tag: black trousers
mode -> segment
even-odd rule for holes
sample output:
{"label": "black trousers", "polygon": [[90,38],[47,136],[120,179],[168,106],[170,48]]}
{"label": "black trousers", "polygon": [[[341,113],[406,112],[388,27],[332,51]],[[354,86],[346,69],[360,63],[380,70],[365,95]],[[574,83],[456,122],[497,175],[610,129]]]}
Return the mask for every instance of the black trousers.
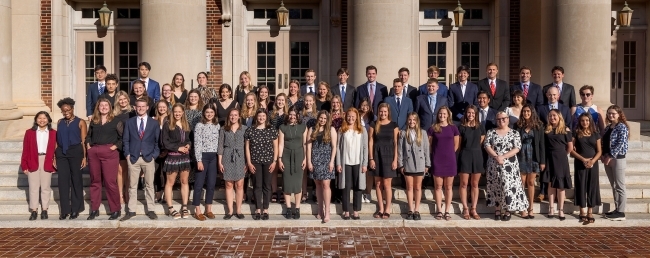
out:
{"label": "black trousers", "polygon": [[269,171],[269,167],[272,162],[262,163],[257,163],[253,162],[255,169],[255,174],[251,175],[253,179],[253,188],[255,199],[256,205],[256,209],[268,209],[270,201],[271,195],[271,183],[272,175]]}
{"label": "black trousers", "polygon": [[205,182],[206,189],[205,198],[205,204],[212,204],[213,202],[215,187],[215,183],[217,180],[217,152],[203,152],[201,160],[205,169],[202,171],[197,170],[195,174],[194,191],[192,205],[196,206],[200,205],[202,194],[202,188]]}
{"label": "black trousers", "polygon": [[343,212],[350,212],[350,191],[353,190],[353,211],[361,211],[361,205],[362,191],[364,190],[359,189],[359,184],[360,180],[365,180],[365,174],[360,173],[360,165],[345,165],[342,177],[345,176],[345,188],[343,189],[342,198],[343,196],[342,206]]}
{"label": "black trousers", "polygon": [[69,214],[72,212],[80,212],[84,211],[83,198],[83,184],[81,166],[82,161],[84,157],[82,144],[78,144],[69,147],[66,154],[63,154],[61,147],[57,147],[55,151],[58,179],[58,185],[60,196],[60,214]]}
{"label": "black trousers", "polygon": [[599,162],[596,162],[591,169],[587,169],[577,164],[574,167],[574,171],[575,201],[575,205],[583,208],[587,207],[592,208],[601,205],[601,200],[599,178]]}
{"label": "black trousers", "polygon": [[162,172],[162,169],[164,165],[165,157],[161,158],[156,158],[155,161],[155,168],[154,183],[154,190],[155,192],[159,192],[164,191],[164,187],[166,183],[166,173]]}

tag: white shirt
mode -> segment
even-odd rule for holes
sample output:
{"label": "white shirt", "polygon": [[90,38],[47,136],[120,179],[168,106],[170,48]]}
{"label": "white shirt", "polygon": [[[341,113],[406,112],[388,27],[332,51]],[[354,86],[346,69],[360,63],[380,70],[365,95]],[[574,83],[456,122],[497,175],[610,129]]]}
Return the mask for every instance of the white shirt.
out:
{"label": "white shirt", "polygon": [[36,131],[37,145],[38,153],[46,153],[49,139],[49,131],[47,128],[43,130],[42,131],[39,127]]}
{"label": "white shirt", "polygon": [[361,145],[362,134],[358,133],[353,130],[349,130],[343,134],[344,142],[345,153],[344,155],[343,164],[348,165],[356,165],[360,164],[360,157],[359,153],[361,152],[361,148],[360,143]]}
{"label": "white shirt", "polygon": [[139,131],[141,121],[144,122],[143,129],[143,131],[146,130],[147,118],[149,117],[146,115],[142,116],[138,116],[137,119],[137,126],[136,130]]}
{"label": "white shirt", "polygon": [[466,88],[466,84],[467,82],[464,83],[464,84],[461,82],[459,82],[463,98],[465,96]]}
{"label": "white shirt", "polygon": [[549,103],[549,108],[552,109],[558,109],[558,103]]}
{"label": "white shirt", "polygon": [[105,86],[105,81],[99,81],[97,82],[98,84],[98,91],[101,90],[102,87]]}
{"label": "white shirt", "polygon": [[310,93],[316,93],[315,89],[315,85],[313,84],[311,85],[307,85],[307,91],[305,92]]}
{"label": "white shirt", "polygon": [[480,115],[479,113],[480,122],[482,122],[487,119],[487,116],[489,112],[488,113],[489,109],[489,106],[485,108],[484,109],[479,107],[479,111]]}
{"label": "white shirt", "polygon": [[406,96],[408,92],[407,92],[409,84],[408,83],[404,83],[404,85],[403,94],[401,95]]}
{"label": "white shirt", "polygon": [[148,88],[149,79],[148,77],[145,79],[140,78],[138,79],[144,81],[145,90],[149,89]]}

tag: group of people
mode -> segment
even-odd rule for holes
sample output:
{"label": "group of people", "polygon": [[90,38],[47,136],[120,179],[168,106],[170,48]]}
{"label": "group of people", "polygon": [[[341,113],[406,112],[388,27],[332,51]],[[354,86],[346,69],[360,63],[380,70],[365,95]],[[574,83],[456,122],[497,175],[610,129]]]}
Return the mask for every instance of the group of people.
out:
{"label": "group of people", "polygon": [[[284,202],[286,219],[300,219],[300,205],[309,199],[308,185],[315,184],[316,217],[325,223],[330,220],[330,201],[342,202],[342,218],[357,220],[363,202],[370,202],[373,185],[376,193],[377,210],[372,217],[387,220],[392,213],[393,179],[399,178],[407,194],[408,210],[407,219],[418,220],[424,179],[432,177],[435,191],[435,219],[449,221],[454,177],[459,176],[463,219],[481,219],[476,210],[481,175],[487,178],[486,204],[495,208],[495,219],[507,221],[515,211],[528,220],[534,218],[533,201],[549,200],[548,217],[557,217],[564,221],[565,190],[575,187],[575,205],[580,206],[580,222],[594,223],[592,208],[601,205],[598,177],[598,161],[603,163],[614,192],[616,209],[606,214],[612,220],[625,220],[625,160],[629,129],[621,108],[613,104],[604,112],[592,103],[594,87],[586,85],[578,89],[582,102],[576,104],[574,87],[562,81],[565,72],[561,66],[552,68],[554,82],[543,87],[530,82],[531,68],[521,67],[520,81],[511,86],[497,78],[498,66],[490,62],[486,68],[487,77],[475,83],[469,82],[469,68],[461,65],[456,72],[457,82],[448,86],[438,82],[439,69],[434,66],[427,68],[428,81],[419,87],[408,84],[410,72],[407,68],[400,69],[390,88],[376,81],[377,67],[366,67],[367,82],[356,87],[348,85],[349,71],[343,67],[337,71],[338,81],[334,86],[322,81],[316,83],[316,71],[308,70],[305,74],[306,85],[292,79],[287,93],[278,93],[273,100],[266,85],[254,86],[249,72],[241,72],[236,88],[225,83],[216,89],[207,86],[207,73],[197,74],[198,87],[187,91],[183,74],[174,74],[172,82],[161,85],[148,77],[151,66],[144,62],[139,64],[140,78],[130,83],[130,93],[117,90],[118,78],[99,65],[95,70],[97,82],[89,86],[87,94],[87,120],[74,115],[75,100],[65,98],[56,103],[63,115],[54,131],[49,113],[41,112],[34,117],[34,126],[26,131],[21,166],[29,178],[31,220],[37,219],[40,198],[41,219],[47,218],[51,173],[59,173],[61,219],[76,219],[84,209],[81,170],[88,164],[91,178],[89,220],[97,218],[104,186],[111,213],[109,219],[128,220],[136,215],[138,181],[144,181],[147,217],[158,219],[153,209],[156,202],[166,202],[169,216],[175,219],[191,217],[188,207],[189,193],[193,187],[194,218],[201,221],[216,218],[211,209],[219,176],[224,182],[227,210],[224,219],[245,218],[242,206],[250,182],[254,191],[250,199],[255,206],[252,219],[269,220],[268,208],[271,202]],[[181,207],[176,211],[172,201],[174,185],[180,185]],[[568,154],[574,157],[574,177],[572,181]],[[540,194],[535,198],[537,174],[540,182]],[[125,215],[121,216],[121,204],[125,204]]]}

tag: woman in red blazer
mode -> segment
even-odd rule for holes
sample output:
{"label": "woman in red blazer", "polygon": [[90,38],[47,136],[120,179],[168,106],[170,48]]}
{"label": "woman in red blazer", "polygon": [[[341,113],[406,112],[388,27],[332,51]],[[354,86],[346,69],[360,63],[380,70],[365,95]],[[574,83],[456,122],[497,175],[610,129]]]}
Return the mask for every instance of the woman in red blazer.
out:
{"label": "woman in red blazer", "polygon": [[41,219],[48,219],[47,211],[51,194],[51,175],[55,172],[54,157],[56,142],[56,131],[51,128],[52,119],[46,111],[40,111],[34,118],[34,124],[32,128],[26,130],[23,142],[23,148],[21,162],[21,167],[24,173],[28,176],[29,190],[29,206],[31,213],[29,220],[35,220],[38,214],[39,198],[40,197],[42,206]]}

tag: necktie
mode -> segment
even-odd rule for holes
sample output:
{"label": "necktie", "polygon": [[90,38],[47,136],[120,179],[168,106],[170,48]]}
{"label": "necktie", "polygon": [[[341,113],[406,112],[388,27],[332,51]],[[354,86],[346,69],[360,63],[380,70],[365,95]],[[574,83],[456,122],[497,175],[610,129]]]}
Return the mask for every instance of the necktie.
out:
{"label": "necktie", "polygon": [[527,98],[528,90],[528,84],[524,84],[523,91],[524,98]]}
{"label": "necktie", "polygon": [[553,104],[550,104],[549,106],[549,110],[551,110],[555,109]]}
{"label": "necktie", "polygon": [[431,108],[432,113],[435,117],[435,109],[437,102],[436,104],[436,100],[433,95],[430,95],[429,98],[430,110]]}
{"label": "necktie", "polygon": [[105,90],[105,86],[103,82],[102,84],[100,81],[99,86],[99,95],[102,95],[103,94]]}
{"label": "necktie", "polygon": [[560,89],[559,84],[555,84],[555,86],[558,90],[558,93],[561,94],[561,87]]}
{"label": "necktie", "polygon": [[343,84],[341,87],[341,95],[342,101],[345,101],[345,93],[346,95],[345,91],[345,87]]}
{"label": "necktie", "polygon": [[374,84],[370,84],[370,94],[369,94],[371,105],[372,105],[374,101],[374,97],[375,93]]}
{"label": "necktie", "polygon": [[311,86],[309,88],[309,93],[313,93],[313,90]]}
{"label": "necktie", "polygon": [[144,134],[144,122],[143,118],[141,118],[140,125],[138,131],[138,132],[141,140],[143,138]]}
{"label": "necktie", "polygon": [[400,102],[401,98],[399,97],[397,97],[397,104],[398,112],[399,112],[401,101]]}
{"label": "necktie", "polygon": [[490,88],[492,96],[494,96],[496,92],[496,87],[493,80],[492,82],[491,80],[490,84]]}
{"label": "necktie", "polygon": [[483,108],[481,111],[480,120],[480,122],[483,123],[486,119],[486,112]]}

